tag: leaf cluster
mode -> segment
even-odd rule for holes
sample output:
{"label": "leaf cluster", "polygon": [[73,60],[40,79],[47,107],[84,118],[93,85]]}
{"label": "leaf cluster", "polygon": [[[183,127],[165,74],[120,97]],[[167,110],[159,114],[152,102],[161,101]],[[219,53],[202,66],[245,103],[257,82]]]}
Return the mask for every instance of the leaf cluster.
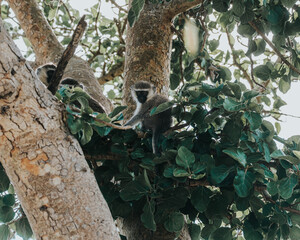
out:
{"label": "leaf cluster", "polygon": [[20,204],[16,198],[14,190],[1,164],[0,165],[0,240],[4,240],[11,239],[15,232],[24,239],[26,240],[33,236],[33,233],[31,229],[27,219],[21,208]]}
{"label": "leaf cluster", "polygon": [[[68,112],[67,116],[69,128],[79,139],[94,171],[98,184],[108,203],[114,217],[127,217],[133,214],[138,214],[143,225],[154,232],[158,225],[163,225],[168,232],[180,232],[187,217],[191,233],[195,238],[214,239],[224,235],[228,239],[235,239],[242,230],[246,239],[283,238],[299,234],[297,215],[298,204],[299,194],[300,136],[295,136],[286,141],[284,150],[278,150],[274,140],[279,139],[272,124],[263,117],[261,104],[258,103],[259,92],[247,89],[240,82],[229,82],[221,83],[185,83],[176,98],[168,104],[160,105],[153,113],[160,112],[172,107],[172,113],[177,125],[184,124],[185,128],[178,131],[170,131],[159,139],[159,146],[162,152],[159,156],[152,155],[151,132],[147,132],[145,137],[140,138],[134,130],[118,130],[95,121],[96,117],[113,124],[121,120],[123,107],[117,107],[108,117],[90,111],[81,89],[70,90],[62,88],[58,94],[67,105]],[[81,102],[80,110],[72,111],[74,101]]]}

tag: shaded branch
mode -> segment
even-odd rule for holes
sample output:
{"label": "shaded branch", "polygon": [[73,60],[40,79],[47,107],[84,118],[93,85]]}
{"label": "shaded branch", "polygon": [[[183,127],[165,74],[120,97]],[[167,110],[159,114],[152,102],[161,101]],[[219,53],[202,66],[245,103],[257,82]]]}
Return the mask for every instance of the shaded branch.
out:
{"label": "shaded branch", "polygon": [[[88,115],[94,119],[94,121],[98,122],[108,127],[111,127],[115,129],[123,130],[127,130],[132,128],[132,126],[124,126],[116,125],[112,123],[104,121],[105,120],[98,119],[93,115]],[[78,113],[81,113],[81,110],[74,107],[71,107],[71,110]],[[73,115],[74,117],[78,117],[77,115]]]}
{"label": "shaded branch", "polygon": [[113,5],[119,9],[120,10],[126,12],[124,13],[128,13],[128,11],[124,8],[121,6],[117,4],[115,0],[109,0],[112,4]]}
{"label": "shaded branch", "polygon": [[177,15],[190,9],[197,6],[198,5],[203,4],[204,0],[195,0],[191,1],[183,0],[173,0],[168,3],[164,3],[166,4],[166,6],[164,10],[167,15],[170,19],[172,19]]}
{"label": "shaded branch", "polygon": [[241,64],[239,64],[237,60],[238,58],[237,54],[234,51],[234,49],[233,45],[230,40],[230,35],[227,29],[226,28],[226,33],[228,41],[232,54],[233,58],[233,62],[236,67],[238,67],[239,70],[242,71],[243,75],[250,85],[251,89],[255,88],[254,87],[252,80],[247,71],[243,68]]}
{"label": "shaded branch", "polygon": [[105,74],[98,78],[99,83],[101,84],[105,84],[107,82],[112,80],[116,77],[121,76],[124,70],[124,61],[122,61],[112,66],[111,70],[106,74]]}
{"label": "shaded branch", "polygon": [[81,38],[82,38],[85,29],[87,25],[87,23],[83,20],[85,19],[85,15],[83,15],[74,31],[72,38],[65,51],[64,51],[50,82],[49,87],[48,85],[48,90],[54,95],[58,89],[58,86],[62,77],[64,73],[64,71],[69,61],[73,56]]}
{"label": "shaded branch", "polygon": [[300,116],[293,115],[284,113],[277,112],[275,111],[271,111],[263,110],[263,113],[270,114],[276,114],[280,115],[285,116],[296,118],[299,118],[300,120]]}
{"label": "shaded branch", "polygon": [[248,22],[251,27],[256,30],[256,31],[266,42],[274,51],[283,62],[291,69],[300,75],[300,70],[298,69],[287,60],[274,45],[259,28],[252,22]]}
{"label": "shaded branch", "polygon": [[[59,56],[63,49],[62,45],[60,44],[38,5],[37,0],[25,0],[21,1],[17,0],[7,0],[7,1],[14,12],[19,22],[21,27],[24,31],[26,36],[32,45],[36,55],[37,61],[40,65],[47,62],[53,62],[56,57]],[[31,22],[33,24],[27,24]]]}
{"label": "shaded branch", "polygon": [[272,203],[278,207],[279,209],[287,211],[294,213],[298,215],[300,215],[300,211],[296,209],[289,207],[283,207],[279,205],[276,201],[274,201],[267,191],[265,186],[255,186],[254,189],[262,194],[265,200]]}

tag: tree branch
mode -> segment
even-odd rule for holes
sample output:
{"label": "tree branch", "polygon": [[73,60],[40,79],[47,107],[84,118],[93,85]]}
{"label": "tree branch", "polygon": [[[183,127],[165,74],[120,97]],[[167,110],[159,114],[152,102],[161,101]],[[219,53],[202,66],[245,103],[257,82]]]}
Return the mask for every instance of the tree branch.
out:
{"label": "tree branch", "polygon": [[124,70],[124,61],[121,62],[116,64],[112,66],[111,70],[106,74],[102,75],[98,80],[100,84],[105,84],[107,82],[112,80],[116,77],[121,76]]}
{"label": "tree branch", "polygon": [[73,56],[81,38],[82,38],[85,29],[87,25],[87,23],[83,20],[85,19],[85,15],[83,15],[83,16],[80,20],[73,34],[72,38],[65,51],[64,51],[55,71],[49,84],[48,89],[53,95],[55,94],[58,88],[59,83],[62,78],[65,69],[69,61]]}
{"label": "tree branch", "polygon": [[125,11],[123,12],[128,13],[128,11],[124,8],[121,6],[117,4],[115,0],[110,0],[111,3],[121,11]]}
{"label": "tree branch", "polygon": [[259,186],[255,186],[255,190],[261,193],[266,201],[270,202],[277,206],[278,206],[279,209],[287,211],[294,213],[298,215],[300,215],[300,211],[296,209],[289,207],[283,207],[279,205],[277,205],[279,204],[275,202],[277,201],[274,201],[266,190],[266,187],[262,186],[264,187]]}
{"label": "tree branch", "polygon": [[254,87],[253,83],[251,79],[251,78],[247,72],[242,66],[242,65],[238,63],[237,58],[238,58],[235,52],[234,53],[234,49],[233,45],[230,40],[230,35],[227,29],[226,28],[226,33],[228,41],[232,54],[233,58],[233,62],[235,66],[237,66],[240,71],[242,71],[243,74],[245,78],[248,82],[252,90]]}
{"label": "tree branch", "polygon": [[298,69],[287,60],[286,59],[274,45],[266,36],[253,22],[249,22],[249,25],[254,29],[255,29],[258,34],[261,35],[261,36],[280,58],[288,67],[300,75],[300,70]]}
{"label": "tree branch", "polygon": [[168,3],[164,3],[166,4],[165,13],[172,19],[177,15],[190,9],[197,6],[198,5],[203,4],[204,0],[195,0],[191,1],[183,0],[173,0]]}
{"label": "tree branch", "polygon": [[[39,65],[49,62],[53,62],[53,59],[57,58],[63,50],[63,47],[57,39],[50,26],[44,16],[38,5],[37,1],[33,0],[25,0],[21,1],[17,0],[7,0],[7,1],[14,12],[21,26],[24,31],[27,38],[28,38],[32,45],[36,55],[36,61],[39,62]],[[33,24],[27,24],[31,22]]]}
{"label": "tree branch", "polygon": [[[112,123],[110,123],[100,119],[98,119],[94,116],[92,115],[88,115],[94,119],[94,121],[98,122],[108,127],[109,127],[120,130],[127,130],[132,128],[132,126],[122,126],[116,125]],[[81,111],[79,109],[71,107],[71,110],[75,112],[80,113]],[[79,117],[76,114],[72,116],[77,117]]]}

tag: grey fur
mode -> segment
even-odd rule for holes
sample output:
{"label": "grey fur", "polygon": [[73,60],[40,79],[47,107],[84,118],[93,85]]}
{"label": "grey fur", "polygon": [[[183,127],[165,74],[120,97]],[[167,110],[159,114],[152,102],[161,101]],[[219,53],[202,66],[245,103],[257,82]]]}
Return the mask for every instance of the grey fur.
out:
{"label": "grey fur", "polygon": [[[168,102],[167,98],[161,95],[156,93],[155,88],[153,85],[145,81],[140,81],[131,86],[131,93],[133,98],[136,103],[136,108],[135,112],[125,125],[126,126],[134,126],[139,123],[141,123],[143,128],[152,130],[152,145],[153,153],[156,154],[158,153],[158,144],[159,136],[170,128],[172,121],[171,113],[171,109],[167,109],[166,111],[150,116],[150,113],[153,108],[158,106],[163,103]],[[139,101],[137,92],[147,92],[146,102]]]}

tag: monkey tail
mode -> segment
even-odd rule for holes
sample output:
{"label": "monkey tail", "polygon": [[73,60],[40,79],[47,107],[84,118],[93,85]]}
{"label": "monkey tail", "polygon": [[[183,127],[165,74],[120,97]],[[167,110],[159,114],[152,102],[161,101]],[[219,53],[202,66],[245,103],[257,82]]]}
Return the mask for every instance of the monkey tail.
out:
{"label": "monkey tail", "polygon": [[158,141],[160,136],[159,131],[156,130],[158,129],[153,129],[152,134],[152,146],[153,152],[156,156],[158,153]]}

